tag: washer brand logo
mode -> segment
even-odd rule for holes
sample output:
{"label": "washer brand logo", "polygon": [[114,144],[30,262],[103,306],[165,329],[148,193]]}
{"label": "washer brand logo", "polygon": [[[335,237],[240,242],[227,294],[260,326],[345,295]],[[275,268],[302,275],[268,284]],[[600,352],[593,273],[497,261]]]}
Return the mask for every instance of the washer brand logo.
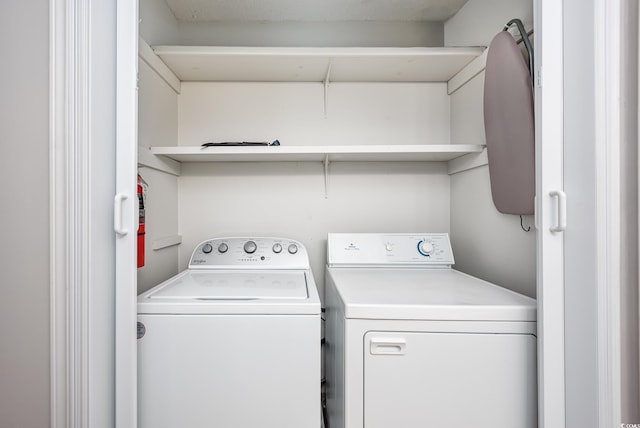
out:
{"label": "washer brand logo", "polygon": [[356,251],[361,249],[357,247],[358,246],[352,243],[351,243],[344,249],[347,251]]}
{"label": "washer brand logo", "polygon": [[146,333],[146,329],[145,325],[141,322],[137,322],[137,339],[141,339]]}
{"label": "washer brand logo", "polygon": [[205,264],[206,262],[206,260],[204,259],[194,259],[192,262],[192,264]]}

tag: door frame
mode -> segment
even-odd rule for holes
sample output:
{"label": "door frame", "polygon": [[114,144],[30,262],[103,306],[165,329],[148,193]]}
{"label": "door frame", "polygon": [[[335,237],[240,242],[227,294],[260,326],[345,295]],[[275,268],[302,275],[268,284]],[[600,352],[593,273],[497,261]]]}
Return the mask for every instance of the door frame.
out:
{"label": "door frame", "polygon": [[[619,426],[621,422],[620,323],[621,240],[622,233],[621,224],[621,165],[622,90],[620,78],[622,70],[622,6],[626,0],[594,0],[583,6],[593,8],[593,22],[572,22],[572,28],[564,28],[565,20],[580,19],[566,12],[564,2],[539,0],[535,3],[536,62],[536,158],[537,172],[536,200],[538,299],[539,357],[539,422],[541,427],[572,426],[576,419],[568,411],[567,403],[594,403],[598,427]],[[584,178],[577,169],[565,170],[564,122],[567,116],[576,112],[565,110],[564,66],[565,50],[586,48],[587,54],[593,57],[594,71],[593,80],[584,84],[584,90],[593,91],[593,103],[585,108],[593,114],[593,134],[592,140],[583,141],[587,150],[594,150],[593,163],[583,166],[594,179],[595,187],[589,195],[564,194],[565,183],[578,183]],[[570,207],[591,207],[595,212],[592,223],[583,219],[578,212],[565,213],[567,220],[566,229],[572,233],[589,233],[588,246],[582,241],[565,239],[565,232],[553,232],[549,229],[557,224],[559,200],[550,195],[556,190],[571,202]],[[586,253],[585,260],[594,260],[595,279],[592,283],[570,284],[565,281],[580,278],[573,269],[582,269],[575,264],[564,266],[567,253],[573,258]],[[574,326],[577,319],[588,320],[586,341],[565,340],[569,320]],[[567,354],[574,356],[581,353],[591,362],[569,376],[565,368],[573,362],[567,360]],[[567,286],[582,288],[593,304],[564,299]],[[587,26],[592,37],[566,38],[564,32]],[[578,386],[575,375],[590,380]],[[582,198],[577,205],[576,198]]]}
{"label": "door frame", "polygon": [[624,0],[595,0],[595,59],[596,177],[596,237],[594,244],[597,254],[597,327],[597,382],[598,422],[600,427],[617,426],[626,421],[621,421],[621,282],[623,265],[621,261],[622,227],[622,183],[625,177],[621,176],[623,87],[622,76],[622,44],[623,24],[622,13]]}
{"label": "door frame", "polygon": [[88,61],[90,40],[88,3],[84,1],[50,0],[50,119],[49,140],[50,158],[50,317],[51,423],[51,427],[75,427],[88,426],[87,379],[89,358],[88,303],[87,273],[90,268],[87,239],[90,235],[90,220],[86,214],[90,211],[89,186],[86,173],[89,161],[86,155],[89,150],[88,117],[80,113],[88,110],[90,93]]}
{"label": "door frame", "polygon": [[[50,71],[50,142],[50,242],[50,424],[52,428],[99,427],[135,427],[137,422],[136,381],[136,257],[137,200],[135,194],[137,163],[137,60],[138,2],[127,0],[112,2],[94,2],[90,0],[49,0]],[[114,197],[116,193],[126,196],[119,213],[114,213]],[[114,220],[128,233],[116,236]]]}
{"label": "door frame", "polygon": [[[90,368],[95,359],[110,359],[115,365],[115,395],[112,407],[118,427],[136,427],[136,367],[135,310],[136,280],[134,231],[137,226],[135,184],[137,161],[137,49],[138,1],[117,0],[117,25],[109,31],[93,27],[90,0],[50,0],[51,59],[50,63],[51,237],[51,425],[62,427],[88,426],[90,411],[87,395],[91,385]],[[549,192],[563,189],[562,162],[563,127],[562,70],[562,3],[554,0],[534,0],[537,64],[535,83],[538,115],[545,125],[537,130],[537,165],[544,159],[544,172],[538,175],[536,186],[536,223],[538,231],[538,278],[539,324],[540,427],[563,427],[565,422],[564,328],[557,328],[564,325],[563,266],[557,266],[565,251],[562,233],[548,231],[555,219],[556,200]],[[115,325],[111,327],[114,337],[114,352],[106,356],[98,354],[91,349],[89,294],[90,273],[96,262],[89,254],[93,224],[91,219],[92,187],[88,179],[90,139],[92,94],[91,40],[96,37],[113,37],[116,41],[117,118],[115,123],[117,167],[113,173],[116,194],[124,197],[121,209],[111,220],[120,219],[119,226],[127,231],[106,244],[115,252]],[[597,111],[604,150],[598,187],[605,209],[599,213],[598,241],[605,240],[598,280],[603,299],[598,311],[600,426],[612,426],[619,421],[619,348],[619,322],[616,318],[616,279],[619,286],[619,272],[616,267],[620,236],[616,217],[619,213],[619,178],[615,174],[617,150],[614,143],[619,136],[615,127],[619,118],[618,87],[607,77],[620,71],[619,35],[613,34],[619,20],[620,0],[594,0],[603,14],[596,23],[599,71],[597,88],[604,102]]]}

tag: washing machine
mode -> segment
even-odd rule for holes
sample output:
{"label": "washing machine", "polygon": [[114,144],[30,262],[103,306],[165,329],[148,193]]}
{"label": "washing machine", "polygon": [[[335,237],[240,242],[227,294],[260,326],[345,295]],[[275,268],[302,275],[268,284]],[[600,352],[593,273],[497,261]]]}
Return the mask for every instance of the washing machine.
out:
{"label": "washing machine", "polygon": [[319,428],[321,423],[320,301],[305,247],[296,240],[268,237],[233,237],[206,240],[193,250],[188,269],[138,296],[138,424],[139,428],[218,427]]}
{"label": "washing machine", "polygon": [[537,428],[536,343],[536,302],[532,299],[452,269],[454,259],[448,235],[443,233],[387,234],[343,234],[328,235],[326,281],[326,394],[330,428],[388,428],[463,427],[486,428]]}

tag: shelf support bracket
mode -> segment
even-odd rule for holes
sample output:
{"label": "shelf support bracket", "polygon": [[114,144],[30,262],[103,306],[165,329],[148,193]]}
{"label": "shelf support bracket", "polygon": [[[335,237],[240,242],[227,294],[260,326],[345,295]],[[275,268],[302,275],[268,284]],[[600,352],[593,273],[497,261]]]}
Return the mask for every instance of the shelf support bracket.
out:
{"label": "shelf support bracket", "polygon": [[330,61],[329,63],[325,77],[323,84],[324,84],[324,114],[325,120],[328,116],[328,92],[330,81],[330,74],[332,65]]}
{"label": "shelf support bracket", "polygon": [[328,199],[328,171],[330,162],[329,159],[329,154],[326,154],[325,157],[323,164],[324,164],[324,183],[325,195],[325,199]]}

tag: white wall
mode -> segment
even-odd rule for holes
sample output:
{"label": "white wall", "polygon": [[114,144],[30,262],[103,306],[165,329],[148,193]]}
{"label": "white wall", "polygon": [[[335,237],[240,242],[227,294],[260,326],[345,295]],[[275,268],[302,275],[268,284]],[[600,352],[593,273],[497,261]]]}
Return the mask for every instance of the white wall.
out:
{"label": "white wall", "polygon": [[286,22],[248,22],[178,23],[179,40],[181,44],[192,45],[247,46],[318,46],[322,47],[333,46],[386,47],[443,46],[443,24],[438,22],[349,21],[343,22]]}
{"label": "white wall", "polygon": [[535,297],[535,235],[533,231],[533,222],[530,215],[525,218],[525,226],[531,226],[532,230],[527,234],[521,229],[519,216],[501,214],[495,210],[490,194],[488,168],[484,166],[451,176],[451,237],[456,263],[455,268],[462,271],[526,295]]}
{"label": "white wall", "polygon": [[[535,297],[536,289],[535,233],[533,229],[533,216],[524,216],[524,227],[532,226],[532,230],[527,233],[521,229],[519,216],[500,214],[492,203],[487,165],[451,175],[451,233],[452,245],[456,259],[456,268],[460,270],[529,296]],[[512,18],[518,17],[526,23],[532,23],[532,0],[502,1],[470,0],[461,10],[445,24],[445,45],[488,45],[493,37]],[[451,142],[459,144],[484,144],[483,97],[484,73],[481,73],[451,95]]]}
{"label": "white wall", "polygon": [[330,165],[328,199],[324,197],[323,167],[321,163],[289,163],[222,163],[185,165],[179,181],[179,215],[183,244],[180,255],[180,269],[185,268],[192,251],[198,243],[211,237],[257,235],[292,237],[301,241],[309,250],[314,276],[322,297],[324,286],[324,267],[326,263],[326,238],[328,232],[384,232],[449,231],[449,181],[444,164],[411,162],[403,163],[380,162],[362,163],[334,163]]}
{"label": "white wall", "polygon": [[327,118],[324,114],[324,93],[322,83],[226,83],[191,83],[183,83],[179,100],[179,145],[196,146],[209,141],[270,141],[278,139],[282,145],[420,144],[449,144],[449,101],[444,83],[334,83],[329,86]]}
{"label": "white wall", "polygon": [[0,38],[5,41],[0,84],[2,95],[0,100],[0,181],[3,197],[0,219],[5,227],[2,240],[0,303],[0,405],[0,425],[8,427],[49,427],[49,374],[49,185],[49,0],[36,0],[27,2],[0,2],[0,14],[5,18],[0,30]]}
{"label": "white wall", "polygon": [[139,28],[139,34],[149,45],[168,44],[175,43],[179,40],[178,29],[178,24],[173,14],[164,0],[139,0],[139,17],[140,21]]}
{"label": "white wall", "polygon": [[[445,164],[423,163],[330,163],[326,199],[324,185],[323,163],[292,162],[288,163],[237,163],[183,164],[178,188],[179,202],[179,229],[184,239],[180,251],[179,269],[185,269],[192,250],[200,241],[217,236],[250,235],[287,236],[301,240],[308,248],[316,281],[322,295],[327,232],[378,232],[449,231],[449,181]],[[179,145],[198,145],[207,141],[280,140],[283,145],[408,144],[449,143],[449,101],[444,84],[335,84],[330,87],[328,118],[324,117],[322,84],[310,83],[183,83],[179,100]]]}
{"label": "white wall", "polygon": [[[140,293],[178,273],[178,245],[154,250],[154,243],[160,239],[178,236],[177,177],[168,173],[141,166],[139,173],[148,185],[145,210],[145,266],[138,269],[138,280],[137,291]],[[139,61],[139,106],[138,123],[139,145],[144,151],[152,146],[170,146],[177,145],[178,116],[177,99],[178,95],[145,61]]]}
{"label": "white wall", "polygon": [[515,17],[521,19],[527,29],[533,29],[533,0],[469,0],[458,13],[449,19],[445,24],[444,30],[445,46],[488,46],[497,32],[502,30],[505,24]]}
{"label": "white wall", "polygon": [[285,21],[204,22],[200,23],[188,22],[178,22],[164,0],[140,0],[140,36],[151,45],[171,44],[194,45],[235,46],[373,46],[377,47],[390,46],[404,47],[421,46],[443,46],[443,24],[439,22],[423,21],[404,22],[392,21],[353,21],[331,22],[327,21],[307,22]]}

